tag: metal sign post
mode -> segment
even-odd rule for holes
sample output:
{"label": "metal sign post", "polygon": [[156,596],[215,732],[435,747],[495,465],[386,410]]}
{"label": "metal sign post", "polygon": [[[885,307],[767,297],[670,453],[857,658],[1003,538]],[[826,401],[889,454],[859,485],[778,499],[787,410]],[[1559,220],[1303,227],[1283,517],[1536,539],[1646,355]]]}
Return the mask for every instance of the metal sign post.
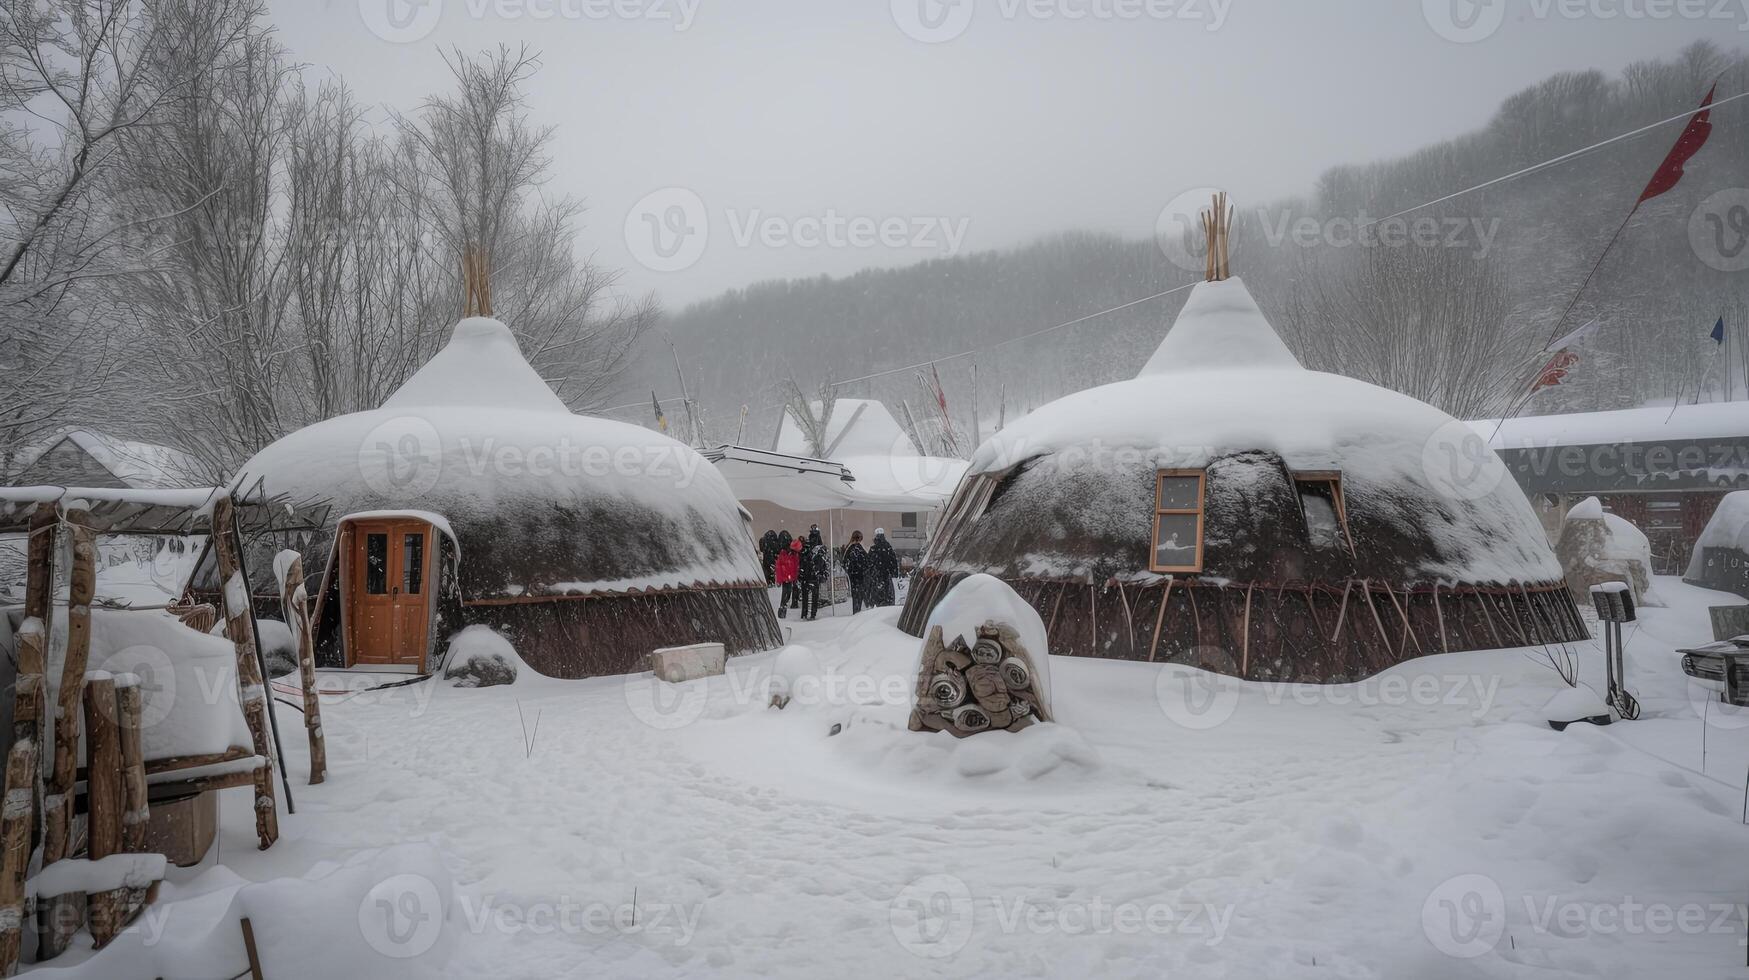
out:
{"label": "metal sign post", "polygon": [[1622,623],[1637,621],[1637,613],[1631,589],[1625,582],[1612,582],[1592,586],[1589,591],[1604,632],[1607,681],[1606,701],[1625,721],[1638,718],[1639,708],[1637,700],[1625,690],[1625,669],[1623,649]]}

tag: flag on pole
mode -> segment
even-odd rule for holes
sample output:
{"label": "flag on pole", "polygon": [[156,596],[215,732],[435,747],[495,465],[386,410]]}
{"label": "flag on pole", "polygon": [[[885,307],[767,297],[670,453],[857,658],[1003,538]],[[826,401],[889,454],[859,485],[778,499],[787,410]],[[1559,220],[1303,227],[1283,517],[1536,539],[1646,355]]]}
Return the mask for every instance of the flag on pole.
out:
{"label": "flag on pole", "polygon": [[1578,355],[1570,351],[1563,350],[1555,353],[1539,372],[1530,392],[1533,395],[1541,389],[1561,384],[1565,379],[1570,368],[1577,364],[1580,359]]}
{"label": "flag on pole", "polygon": [[652,391],[652,402],[656,424],[659,431],[666,433],[668,430],[668,424],[661,404],[654,391]]}
{"label": "flag on pole", "polygon": [[1681,135],[1649,182],[1636,204],[1642,204],[1673,189],[1684,175],[1684,164],[1704,146],[1711,132],[1710,111],[1716,90],[1716,82],[1701,104],[1700,110],[1694,115]]}
{"label": "flag on pole", "polygon": [[1551,344],[1547,349],[1557,351],[1569,348],[1584,342],[1594,335],[1600,327],[1601,321],[1595,318]]}
{"label": "flag on pole", "polygon": [[1723,317],[1721,316],[1716,323],[1709,336],[1722,348],[1725,338],[1725,329]]}

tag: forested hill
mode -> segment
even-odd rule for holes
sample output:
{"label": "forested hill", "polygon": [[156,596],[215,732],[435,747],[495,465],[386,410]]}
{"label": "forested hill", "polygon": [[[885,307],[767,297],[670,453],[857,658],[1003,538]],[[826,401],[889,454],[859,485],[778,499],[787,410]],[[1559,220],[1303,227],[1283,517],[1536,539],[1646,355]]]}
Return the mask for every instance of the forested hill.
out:
{"label": "forested hill", "polygon": [[[1487,126],[1400,159],[1346,166],[1327,172],[1299,200],[1240,205],[1232,262],[1305,364],[1397,388],[1468,417],[1496,412],[1537,358],[1559,315],[1682,128],[1680,122],[1413,215],[1431,221],[1394,244],[1351,245],[1351,227],[1692,109],[1716,77],[1721,97],[1749,90],[1749,58],[1700,43],[1667,60],[1635,64],[1614,78],[1599,72],[1558,74],[1507,99]],[[734,439],[742,404],[750,406],[746,442],[770,438],[785,378],[809,388],[966,350],[980,352],[938,365],[956,427],[970,427],[974,394],[983,429],[1070,391],[1134,375],[1176,313],[1182,293],[1021,342],[1013,338],[1201,278],[1168,260],[1158,242],[1068,231],[1014,250],[958,256],[845,277],[759,283],[686,308],[665,322],[705,407],[710,439]],[[1717,397],[1729,372],[1736,397],[1745,397],[1743,344],[1731,347],[1729,368],[1705,335],[1721,314],[1737,339],[1749,340],[1749,190],[1749,99],[1714,110],[1712,136],[1677,189],[1641,208],[1566,324],[1569,329],[1598,316],[1603,324],[1567,385],[1538,396],[1531,413],[1626,406],[1700,389],[1702,398]],[[841,388],[841,394],[926,404],[914,371]],[[659,338],[640,364],[634,386],[674,391],[672,360]]]}

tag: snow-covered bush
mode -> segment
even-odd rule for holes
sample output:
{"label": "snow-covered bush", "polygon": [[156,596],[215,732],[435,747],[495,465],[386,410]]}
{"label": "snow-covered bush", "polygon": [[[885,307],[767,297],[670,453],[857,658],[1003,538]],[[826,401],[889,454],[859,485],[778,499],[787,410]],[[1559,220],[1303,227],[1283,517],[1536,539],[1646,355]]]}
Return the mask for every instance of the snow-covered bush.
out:
{"label": "snow-covered bush", "polygon": [[1663,605],[1651,588],[1652,574],[1651,553],[1648,538],[1629,521],[1605,511],[1597,497],[1592,496],[1575,505],[1566,516],[1556,548],[1569,588],[1583,602],[1591,586],[1608,582],[1625,582],[1632,588],[1637,605],[1645,606]]}

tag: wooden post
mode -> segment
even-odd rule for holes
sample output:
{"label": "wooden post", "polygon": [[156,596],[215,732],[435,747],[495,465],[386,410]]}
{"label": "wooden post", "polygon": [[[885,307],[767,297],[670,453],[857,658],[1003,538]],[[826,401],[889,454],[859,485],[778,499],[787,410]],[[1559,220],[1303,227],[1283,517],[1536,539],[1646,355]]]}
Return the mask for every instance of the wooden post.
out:
{"label": "wooden post", "polygon": [[1439,587],[1437,581],[1433,587],[1432,597],[1435,608],[1443,653],[1451,653],[1444,624],[1442,607],[1439,600]]}
{"label": "wooden post", "polygon": [[[116,676],[116,690],[121,757],[123,770],[124,806],[122,834],[122,850],[129,853],[145,852],[149,817],[148,791],[141,734],[141,721],[143,702],[139,678],[131,673]],[[130,922],[136,914],[155,898],[157,883],[150,887],[129,889],[123,923]]]}
{"label": "wooden post", "polygon": [[232,535],[234,505],[229,496],[220,495],[214,502],[210,537],[216,559],[228,635],[234,645],[243,714],[251,735],[254,752],[265,762],[254,774],[256,826],[261,850],[270,847],[278,838],[277,814],[273,778],[273,748],[268,733],[266,691],[256,655],[251,598],[247,593]]}
{"label": "wooden post", "polygon": [[[68,510],[66,518],[73,527],[73,555],[70,578],[66,652],[56,702],[54,722],[53,768],[47,781],[44,803],[45,822],[42,867],[70,857],[81,703],[90,641],[90,605],[94,592],[95,568],[95,539],[88,525],[89,514],[81,509]],[[38,961],[50,959],[65,951],[78,925],[71,896],[57,896],[38,903],[39,929]]]}
{"label": "wooden post", "polygon": [[21,739],[13,744],[7,759],[4,804],[0,808],[0,977],[11,977],[15,973],[22,945],[25,885],[30,856],[35,794],[38,774],[36,742]]}
{"label": "wooden post", "polygon": [[1242,646],[1240,672],[1240,679],[1248,679],[1248,665],[1251,615],[1253,592],[1256,584],[1248,585],[1245,596],[1244,617],[1242,628]]}
{"label": "wooden post", "polygon": [[[94,673],[86,678],[84,704],[86,740],[88,744],[87,789],[88,811],[87,819],[88,857],[94,862],[122,851],[124,817],[122,755],[115,680],[106,673]],[[104,947],[120,932],[124,913],[125,890],[118,888],[89,894],[87,904],[90,931],[95,949]]]}
{"label": "wooden post", "polygon": [[295,557],[289,564],[283,586],[282,605],[287,624],[292,630],[297,643],[306,727],[309,741],[310,771],[309,782],[313,785],[325,781],[325,744],[315,679],[313,629],[301,559]]}
{"label": "wooden post", "polygon": [[1175,579],[1168,578],[1164,589],[1160,608],[1157,615],[1148,661],[1155,662],[1160,635],[1172,589]]}

